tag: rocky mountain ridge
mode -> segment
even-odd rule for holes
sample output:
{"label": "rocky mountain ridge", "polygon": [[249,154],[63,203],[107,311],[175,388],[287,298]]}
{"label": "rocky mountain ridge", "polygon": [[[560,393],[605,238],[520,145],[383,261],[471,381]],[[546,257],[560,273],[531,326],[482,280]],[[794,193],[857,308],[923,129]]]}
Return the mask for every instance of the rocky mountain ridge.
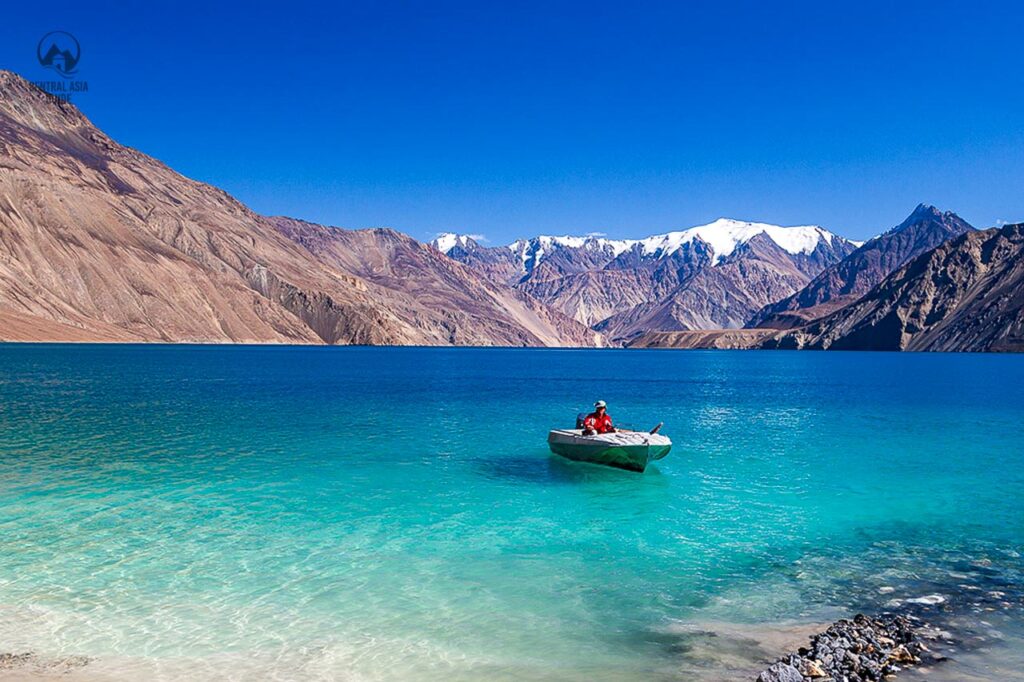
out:
{"label": "rocky mountain ridge", "polygon": [[799,289],[822,269],[842,259],[858,246],[818,226],[786,227],[724,219],[706,225],[635,240],[612,240],[600,237],[537,237],[500,247],[486,247],[463,235],[441,234],[432,244],[455,260],[467,264],[493,280],[510,284],[616,340],[627,340],[652,329],[663,331],[742,326],[757,309]]}
{"label": "rocky mountain ridge", "polygon": [[765,348],[940,351],[1024,351],[1024,223],[981,231],[969,231],[932,249],[888,276],[860,299],[806,326],[778,333],[763,344]]}
{"label": "rocky mountain ridge", "polygon": [[434,248],[458,260],[465,261],[487,254],[499,259],[505,251],[510,252],[509,261],[519,264],[517,279],[530,276],[545,260],[557,262],[561,273],[584,271],[607,266],[611,269],[628,269],[641,263],[661,260],[669,257],[685,246],[697,241],[702,242],[713,256],[713,264],[721,263],[738,247],[763,234],[793,256],[812,253],[823,240],[833,246],[837,240],[857,246],[861,244],[843,238],[815,225],[786,227],[768,224],[720,218],[711,223],[677,231],[654,235],[640,239],[611,239],[598,235],[576,236],[555,236],[543,235],[515,241],[505,246],[492,247],[482,246],[474,236],[443,232],[430,242]]}
{"label": "rocky mountain ridge", "polygon": [[758,311],[747,323],[747,327],[784,328],[799,327],[855,301],[892,272],[916,257],[974,228],[954,213],[941,211],[933,206],[921,204],[901,223],[890,230],[866,242],[846,258],[821,272],[801,290]]}

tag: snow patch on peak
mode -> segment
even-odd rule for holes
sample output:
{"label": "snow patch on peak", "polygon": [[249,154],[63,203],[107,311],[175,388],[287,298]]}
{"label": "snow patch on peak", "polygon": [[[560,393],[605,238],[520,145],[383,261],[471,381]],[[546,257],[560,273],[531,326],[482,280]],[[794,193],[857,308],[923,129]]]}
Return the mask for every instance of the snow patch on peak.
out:
{"label": "snow patch on peak", "polygon": [[438,250],[447,255],[453,249],[457,246],[466,248],[471,241],[480,239],[479,235],[461,235],[454,233],[440,233],[430,243]]}
{"label": "snow patch on peak", "polygon": [[602,238],[599,238],[595,240],[604,248],[610,250],[615,257],[628,250],[638,243],[638,240],[614,240]]}
{"label": "snow patch on peak", "polygon": [[611,253],[612,259],[638,242],[635,240],[613,240],[591,235],[581,237],[568,235],[558,236],[541,235],[527,240],[522,239],[509,244],[507,248],[517,255],[525,267],[534,266],[540,262],[543,257],[560,248],[589,249]]}
{"label": "snow patch on peak", "polygon": [[787,227],[721,218],[709,224],[647,238],[640,241],[644,256],[666,257],[698,238],[712,249],[715,264],[732,254],[739,245],[744,244],[759,234],[765,234],[782,249],[793,255],[812,253],[822,240],[830,244],[836,236],[818,226],[801,226]]}

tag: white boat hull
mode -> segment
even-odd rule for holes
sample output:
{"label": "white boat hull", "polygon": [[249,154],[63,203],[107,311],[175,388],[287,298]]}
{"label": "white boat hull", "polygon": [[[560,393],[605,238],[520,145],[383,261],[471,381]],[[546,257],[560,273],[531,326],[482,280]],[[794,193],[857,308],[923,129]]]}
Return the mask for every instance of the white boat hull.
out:
{"label": "white boat hull", "polygon": [[551,452],[574,461],[589,462],[643,473],[650,462],[666,457],[671,448],[671,441],[663,435],[629,431],[585,436],[580,429],[556,429],[549,432],[548,441]]}

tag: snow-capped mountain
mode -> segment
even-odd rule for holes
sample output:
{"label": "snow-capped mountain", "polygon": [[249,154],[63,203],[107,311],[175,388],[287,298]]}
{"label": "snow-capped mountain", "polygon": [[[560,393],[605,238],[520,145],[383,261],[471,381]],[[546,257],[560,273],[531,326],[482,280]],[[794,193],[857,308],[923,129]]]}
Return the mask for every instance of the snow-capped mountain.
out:
{"label": "snow-capped mountain", "polygon": [[[760,306],[791,294],[824,268],[837,262],[856,248],[855,244],[816,225],[787,227],[722,218],[708,224],[639,239],[610,239],[600,236],[540,236],[516,241],[506,246],[484,247],[464,235],[443,234],[432,242],[437,249],[503,283],[515,286],[579,320],[623,339],[642,330],[648,319],[661,326],[689,328],[709,326],[738,327]],[[678,300],[685,288],[692,300],[667,312],[658,306]],[[699,314],[681,308],[703,307]],[[703,295],[696,289],[707,287]]]}
{"label": "snow-capped mountain", "polygon": [[447,254],[457,247],[466,248],[471,244],[475,245],[476,241],[469,235],[461,235],[454,233],[442,233],[429,243],[443,253]]}
{"label": "snow-capped mountain", "polygon": [[638,241],[634,240],[611,240],[593,236],[550,236],[544,235],[526,239],[517,240],[505,246],[497,247],[483,247],[473,236],[453,233],[442,233],[430,242],[431,246],[458,260],[463,260],[471,252],[475,253],[475,259],[484,258],[490,261],[498,260],[516,264],[517,279],[532,272],[535,267],[543,260],[559,253],[572,252],[578,254],[588,254],[590,259],[609,261]]}
{"label": "snow-capped mountain", "polygon": [[663,257],[678,251],[682,246],[698,239],[709,245],[714,256],[714,264],[719,264],[735,251],[737,247],[748,242],[759,234],[765,234],[783,250],[793,255],[812,253],[822,241],[831,245],[839,237],[819,226],[803,226],[785,227],[762,223],[747,222],[721,218],[709,224],[695,227],[685,230],[650,237],[637,241],[644,255]]}
{"label": "snow-capped mountain", "polygon": [[560,251],[569,249],[589,253],[596,257],[614,258],[629,247],[633,242],[629,240],[612,240],[600,237],[590,236],[583,237],[563,236],[539,236],[531,239],[517,240],[507,247],[523,265],[523,271],[527,273],[532,271],[544,258]]}
{"label": "snow-capped mountain", "polygon": [[[517,240],[503,248],[510,250],[522,265],[522,274],[529,273],[546,258],[564,250],[585,251],[607,257],[609,261],[627,252],[635,252],[644,259],[660,259],[670,256],[697,239],[709,247],[714,266],[721,263],[740,246],[759,234],[765,234],[786,253],[809,255],[822,243],[832,246],[837,242],[858,245],[815,225],[785,227],[770,224],[721,218],[711,223],[683,230],[654,235],[640,239],[612,239],[596,236],[541,236]],[[444,232],[430,243],[437,249],[448,254],[457,247],[468,249],[480,246],[470,236]]]}

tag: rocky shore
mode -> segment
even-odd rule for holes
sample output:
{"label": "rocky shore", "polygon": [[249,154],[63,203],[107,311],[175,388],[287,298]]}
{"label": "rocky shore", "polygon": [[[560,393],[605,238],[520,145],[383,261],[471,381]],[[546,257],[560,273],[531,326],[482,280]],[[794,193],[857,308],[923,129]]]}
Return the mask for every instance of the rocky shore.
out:
{"label": "rocky shore", "polygon": [[904,668],[924,663],[942,662],[946,657],[931,650],[926,642],[942,640],[947,634],[916,617],[899,615],[873,619],[859,613],[852,619],[839,620],[823,632],[812,637],[809,646],[799,648],[797,652],[783,657],[757,676],[757,682],[796,682],[834,680],[838,682],[872,682],[892,677]]}

